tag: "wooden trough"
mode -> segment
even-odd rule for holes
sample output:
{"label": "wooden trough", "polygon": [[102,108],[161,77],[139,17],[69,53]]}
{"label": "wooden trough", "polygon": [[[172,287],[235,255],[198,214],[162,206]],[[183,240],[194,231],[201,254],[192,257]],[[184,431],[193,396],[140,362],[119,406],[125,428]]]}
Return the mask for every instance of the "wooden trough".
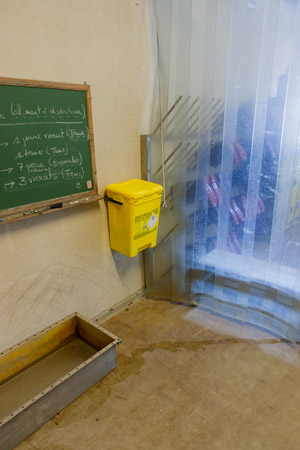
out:
{"label": "wooden trough", "polygon": [[122,343],[120,339],[111,333],[76,313],[74,313],[5,351],[0,354],[0,450],[11,450],[85,391],[116,367],[116,344]]}

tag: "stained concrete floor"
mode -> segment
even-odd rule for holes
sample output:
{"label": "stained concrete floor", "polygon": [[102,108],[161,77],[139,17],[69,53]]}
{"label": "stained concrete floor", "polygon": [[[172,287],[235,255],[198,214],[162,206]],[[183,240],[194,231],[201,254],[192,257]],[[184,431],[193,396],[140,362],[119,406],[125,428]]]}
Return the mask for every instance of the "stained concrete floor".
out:
{"label": "stained concrete floor", "polygon": [[118,348],[118,367],[16,448],[19,450],[108,450],[147,449],[228,450],[300,450],[300,367],[299,346],[290,346],[259,330],[231,322],[194,308],[174,304],[164,301],[142,299],[101,325],[122,338],[123,342]]}

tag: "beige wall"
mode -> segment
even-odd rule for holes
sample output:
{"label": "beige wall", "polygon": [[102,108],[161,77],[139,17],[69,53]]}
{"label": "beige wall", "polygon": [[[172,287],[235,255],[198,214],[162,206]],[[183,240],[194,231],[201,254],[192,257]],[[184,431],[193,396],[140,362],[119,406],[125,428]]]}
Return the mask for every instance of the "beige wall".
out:
{"label": "beige wall", "polygon": [[[0,0],[0,76],[77,83],[86,82],[91,85],[93,117],[99,190],[101,194],[107,184],[140,177],[139,135],[149,131],[153,76],[151,12],[148,0]],[[1,226],[0,231],[0,256],[1,260],[0,279],[0,349],[4,348],[73,311],[78,311],[87,316],[91,317],[110,307],[144,286],[143,269],[141,255],[131,259],[110,251],[106,209],[102,200],[101,202]]]}

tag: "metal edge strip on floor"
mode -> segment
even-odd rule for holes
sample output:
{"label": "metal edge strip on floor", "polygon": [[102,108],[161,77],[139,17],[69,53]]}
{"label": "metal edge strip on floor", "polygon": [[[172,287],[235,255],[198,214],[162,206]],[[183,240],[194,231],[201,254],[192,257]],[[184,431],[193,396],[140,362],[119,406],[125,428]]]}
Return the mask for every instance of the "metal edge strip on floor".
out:
{"label": "metal edge strip on floor", "polygon": [[128,307],[136,301],[146,294],[147,290],[143,288],[132,294],[111,307],[100,313],[92,318],[91,320],[97,322],[97,323],[101,323],[109,319],[115,315]]}

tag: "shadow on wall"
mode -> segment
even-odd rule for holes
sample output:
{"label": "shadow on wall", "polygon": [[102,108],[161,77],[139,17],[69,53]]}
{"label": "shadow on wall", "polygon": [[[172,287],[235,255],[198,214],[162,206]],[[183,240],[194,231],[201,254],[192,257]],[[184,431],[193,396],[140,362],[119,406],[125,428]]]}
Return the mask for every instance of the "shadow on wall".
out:
{"label": "shadow on wall", "polygon": [[134,261],[135,258],[131,258],[116,251],[115,250],[111,250],[112,255],[115,265],[117,271],[120,277],[121,277],[125,274],[129,267],[131,262]]}

